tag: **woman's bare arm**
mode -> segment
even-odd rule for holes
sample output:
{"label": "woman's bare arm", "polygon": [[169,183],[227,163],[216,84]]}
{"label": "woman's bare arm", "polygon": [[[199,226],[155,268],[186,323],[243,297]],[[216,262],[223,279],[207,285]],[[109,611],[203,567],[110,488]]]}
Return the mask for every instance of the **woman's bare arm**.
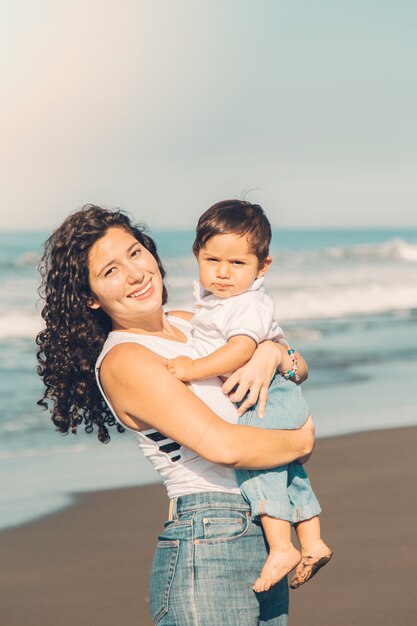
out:
{"label": "woman's bare arm", "polygon": [[311,422],[301,429],[279,431],[258,429],[253,427],[230,424],[219,417],[182,383],[167,371],[164,359],[143,347],[132,343],[125,343],[114,347],[105,358],[101,367],[100,377],[107,396],[115,411],[126,426],[138,430],[148,427],[153,427],[210,461],[227,466],[260,469],[286,464],[310,453],[314,444],[314,430]]}

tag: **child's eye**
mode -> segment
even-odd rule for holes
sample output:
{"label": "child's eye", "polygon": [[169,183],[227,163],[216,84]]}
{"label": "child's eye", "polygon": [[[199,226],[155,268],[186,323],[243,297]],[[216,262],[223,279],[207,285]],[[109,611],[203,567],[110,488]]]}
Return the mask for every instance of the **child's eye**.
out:
{"label": "child's eye", "polygon": [[242,261],[236,260],[231,262],[235,265],[244,265],[244,262]]}
{"label": "child's eye", "polygon": [[208,258],[207,257],[207,261],[211,262],[215,262],[218,260],[215,258],[210,258],[212,257]]}

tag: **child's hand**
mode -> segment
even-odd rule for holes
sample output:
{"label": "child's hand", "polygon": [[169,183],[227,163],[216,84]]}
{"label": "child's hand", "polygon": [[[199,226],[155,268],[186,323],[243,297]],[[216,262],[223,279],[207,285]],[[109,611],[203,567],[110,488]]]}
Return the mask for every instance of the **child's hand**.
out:
{"label": "child's hand", "polygon": [[184,356],[180,356],[173,359],[167,360],[166,365],[169,372],[182,381],[193,381],[193,361],[191,358]]}

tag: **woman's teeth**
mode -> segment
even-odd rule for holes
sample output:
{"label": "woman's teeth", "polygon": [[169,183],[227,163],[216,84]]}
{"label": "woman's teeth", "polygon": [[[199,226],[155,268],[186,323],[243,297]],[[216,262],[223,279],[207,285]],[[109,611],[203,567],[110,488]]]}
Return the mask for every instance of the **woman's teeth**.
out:
{"label": "woman's teeth", "polygon": [[144,288],[133,293],[129,295],[129,297],[134,298],[142,295],[146,293],[151,287],[151,281],[149,281],[149,282]]}

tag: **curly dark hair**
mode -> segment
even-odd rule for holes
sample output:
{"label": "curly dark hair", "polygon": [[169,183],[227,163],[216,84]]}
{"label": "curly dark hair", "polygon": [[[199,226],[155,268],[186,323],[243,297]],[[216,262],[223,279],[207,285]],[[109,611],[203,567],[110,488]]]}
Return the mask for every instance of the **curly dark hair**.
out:
{"label": "curly dark hair", "polygon": [[[39,268],[42,279],[39,294],[45,301],[42,313],[46,326],[37,336],[36,342],[39,347],[37,354],[39,364],[37,370],[45,385],[45,390],[38,404],[46,410],[52,401],[50,411],[53,422],[60,433],[77,432],[77,427],[84,423],[86,433],[92,433],[96,427],[98,439],[105,444],[110,440],[109,427],[116,427],[118,432],[124,432],[123,428],[115,419],[100,393],[95,378],[95,364],[112,326],[110,318],[102,309],[93,310],[87,305],[92,296],[88,275],[88,255],[94,243],[105,235],[109,228],[118,227],[130,232],[155,257],[163,279],[165,273],[154,242],[146,233],[143,225],[133,225],[127,214],[120,210],[109,210],[88,203],[80,210],[73,213],[53,233],[46,242]],[[168,300],[165,285],[163,291],[163,304]]]}

